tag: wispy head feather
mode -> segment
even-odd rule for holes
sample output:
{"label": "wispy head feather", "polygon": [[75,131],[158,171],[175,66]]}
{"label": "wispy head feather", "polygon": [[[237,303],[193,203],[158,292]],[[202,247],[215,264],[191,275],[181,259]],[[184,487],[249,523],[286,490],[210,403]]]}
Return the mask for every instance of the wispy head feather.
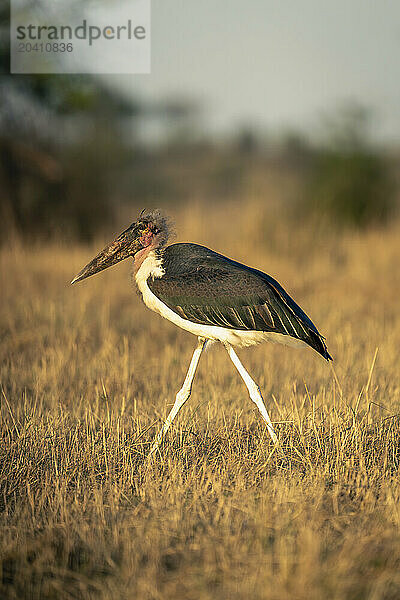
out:
{"label": "wispy head feather", "polygon": [[151,223],[156,226],[160,233],[160,246],[164,246],[167,242],[170,237],[174,235],[174,224],[171,218],[166,215],[159,209],[155,209],[151,210],[143,209],[140,214],[138,220],[145,222]]}

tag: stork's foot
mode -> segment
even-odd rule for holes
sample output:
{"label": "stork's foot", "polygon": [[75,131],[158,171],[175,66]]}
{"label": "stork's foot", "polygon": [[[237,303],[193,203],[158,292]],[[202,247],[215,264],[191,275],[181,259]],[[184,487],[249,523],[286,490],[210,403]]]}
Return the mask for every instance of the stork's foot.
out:
{"label": "stork's foot", "polygon": [[148,455],[147,454],[147,459],[149,459],[159,448],[162,442],[163,438],[162,432],[159,432],[155,438]]}
{"label": "stork's foot", "polygon": [[200,357],[207,343],[206,339],[199,337],[197,346],[193,354],[185,380],[182,387],[176,395],[175,402],[162,428],[157,435],[150,450],[149,457],[158,449],[162,441],[172,422],[181,408],[190,396],[191,392],[192,384]]}

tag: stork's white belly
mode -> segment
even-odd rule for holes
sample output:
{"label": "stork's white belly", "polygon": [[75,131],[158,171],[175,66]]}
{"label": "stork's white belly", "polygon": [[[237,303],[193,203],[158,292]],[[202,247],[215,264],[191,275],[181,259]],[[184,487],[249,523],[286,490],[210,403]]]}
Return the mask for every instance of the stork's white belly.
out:
{"label": "stork's white belly", "polygon": [[154,252],[150,252],[143,262],[135,275],[135,279],[144,301],[145,305],[150,309],[156,312],[179,327],[195,335],[208,339],[217,341],[234,346],[243,347],[254,345],[266,341],[274,343],[279,343],[290,346],[304,347],[308,346],[301,340],[295,339],[289,336],[276,333],[257,331],[247,331],[230,329],[218,326],[214,326],[195,323],[181,317],[172,310],[153,294],[147,283],[149,277],[156,278],[162,277],[164,273],[162,268],[160,259],[157,258]]}

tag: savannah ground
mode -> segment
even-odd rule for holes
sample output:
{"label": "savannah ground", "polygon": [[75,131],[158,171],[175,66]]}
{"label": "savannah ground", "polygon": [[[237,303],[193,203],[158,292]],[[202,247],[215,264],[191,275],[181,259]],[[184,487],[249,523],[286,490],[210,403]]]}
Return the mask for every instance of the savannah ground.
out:
{"label": "savannah ground", "polygon": [[272,274],[290,292],[326,336],[335,371],[316,352],[266,345],[238,352],[242,361],[260,386],[286,455],[274,451],[265,426],[223,347],[213,345],[201,359],[192,394],[167,435],[160,452],[150,463],[145,460],[152,438],[165,417],[184,378],[196,339],[146,309],[130,285],[128,261],[72,288],[67,283],[108,239],[101,239],[91,247],[10,245],[1,249],[1,431],[0,460],[1,598],[108,599],[302,599],[400,599],[399,368],[400,223],[395,221],[386,228],[341,234],[301,224],[250,200],[246,204],[192,205],[174,211],[179,241],[196,241]]}

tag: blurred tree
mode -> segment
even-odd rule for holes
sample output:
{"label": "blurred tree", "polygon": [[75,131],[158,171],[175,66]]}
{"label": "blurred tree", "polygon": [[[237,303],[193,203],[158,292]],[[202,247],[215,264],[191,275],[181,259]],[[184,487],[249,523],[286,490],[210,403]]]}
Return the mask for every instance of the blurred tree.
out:
{"label": "blurred tree", "polygon": [[114,89],[107,87],[103,81],[90,75],[9,75],[9,7],[3,3],[0,9],[0,225],[3,240],[10,235],[51,237],[57,233],[67,237],[76,235],[81,239],[90,239],[99,228],[112,219],[113,211],[107,195],[110,157],[117,159],[126,154],[123,132],[123,120],[127,117],[137,117],[141,112],[141,106],[132,99],[128,101]]}
{"label": "blurred tree", "polygon": [[260,141],[257,133],[253,127],[244,125],[239,130],[236,137],[236,144],[238,152],[247,155],[257,153],[260,147]]}
{"label": "blurred tree", "polygon": [[394,188],[388,164],[379,149],[371,143],[369,134],[370,114],[365,108],[353,105],[346,107],[325,121],[326,143],[315,152],[311,174],[306,191],[305,208],[310,212],[321,215],[338,224],[362,227],[374,222],[385,222],[394,209]]}
{"label": "blurred tree", "polygon": [[309,168],[310,162],[312,162],[313,156],[313,151],[311,147],[310,142],[306,135],[300,131],[293,129],[289,129],[284,132],[281,138],[282,154],[287,165],[292,168],[296,168],[302,170]]}
{"label": "blurred tree", "polygon": [[[139,204],[157,199],[175,197],[177,187],[163,167],[159,149],[145,150],[139,138],[144,121],[157,122],[166,135],[169,149],[173,143],[182,148],[192,141],[199,112],[198,104],[182,98],[163,99],[153,103],[142,103],[129,93],[127,95],[109,78],[86,75],[9,75],[9,6],[3,2],[0,6],[0,239],[4,241],[11,235],[25,237],[52,237],[58,234],[65,238],[75,237],[82,240],[89,240],[103,227],[110,228],[118,204],[123,200]],[[27,3],[32,1],[36,10],[45,10],[44,0],[23,0]],[[69,0],[79,9],[84,0]]]}
{"label": "blurred tree", "polygon": [[[1,3],[0,8],[0,232],[2,241],[11,235],[51,237],[56,234],[88,240],[103,226],[109,227],[115,212],[115,203],[120,194],[121,169],[129,170],[137,155],[138,139],[137,124],[150,110],[132,96],[127,96],[108,79],[89,75],[10,75],[9,22],[9,3]],[[151,112],[166,119],[170,113],[170,106],[161,102]],[[35,0],[35,4],[42,9],[40,0]],[[79,5],[83,0],[70,0]]]}

